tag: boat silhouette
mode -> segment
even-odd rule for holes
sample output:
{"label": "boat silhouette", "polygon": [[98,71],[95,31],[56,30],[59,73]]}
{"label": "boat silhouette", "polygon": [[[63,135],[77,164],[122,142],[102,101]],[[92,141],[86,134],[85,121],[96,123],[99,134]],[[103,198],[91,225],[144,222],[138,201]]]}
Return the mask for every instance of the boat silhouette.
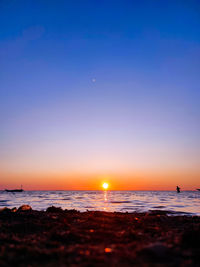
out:
{"label": "boat silhouette", "polygon": [[200,191],[200,189],[195,189],[198,191]]}
{"label": "boat silhouette", "polygon": [[10,189],[5,189],[6,192],[23,192],[24,190],[23,191],[22,187],[21,185],[21,189],[14,189],[8,190]]}

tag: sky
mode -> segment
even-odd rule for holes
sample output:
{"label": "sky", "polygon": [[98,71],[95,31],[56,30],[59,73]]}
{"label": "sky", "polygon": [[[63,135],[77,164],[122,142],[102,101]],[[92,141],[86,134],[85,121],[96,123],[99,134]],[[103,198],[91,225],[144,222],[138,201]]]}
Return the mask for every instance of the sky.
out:
{"label": "sky", "polygon": [[108,181],[112,190],[173,190],[177,184],[184,190],[192,190],[200,187],[200,10],[199,0],[182,1],[174,0],[108,1],[86,0],[82,1],[52,0],[45,1],[37,0],[0,0],[0,189],[18,187],[22,184],[25,190],[59,190],[80,190],[99,189],[102,181]]}

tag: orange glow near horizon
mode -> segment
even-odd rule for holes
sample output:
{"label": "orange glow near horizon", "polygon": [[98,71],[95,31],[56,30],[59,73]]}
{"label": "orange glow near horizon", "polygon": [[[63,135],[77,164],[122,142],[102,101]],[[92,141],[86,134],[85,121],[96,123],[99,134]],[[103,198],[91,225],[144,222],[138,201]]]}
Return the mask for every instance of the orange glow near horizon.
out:
{"label": "orange glow near horizon", "polygon": [[199,177],[200,173],[197,171],[192,173],[191,171],[168,171],[166,170],[160,173],[156,172],[143,172],[141,171],[129,173],[65,173],[47,173],[37,172],[33,173],[29,172],[20,173],[12,172],[4,172],[0,171],[0,190],[8,189],[19,188],[22,183],[24,190],[100,190],[106,190],[102,183],[108,183],[108,190],[175,190],[178,184],[183,190],[196,190],[199,186]]}

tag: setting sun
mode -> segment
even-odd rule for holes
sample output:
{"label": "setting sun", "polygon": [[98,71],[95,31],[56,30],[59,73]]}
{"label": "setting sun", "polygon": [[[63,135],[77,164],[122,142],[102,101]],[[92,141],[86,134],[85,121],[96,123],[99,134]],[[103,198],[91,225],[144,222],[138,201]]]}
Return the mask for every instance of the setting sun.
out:
{"label": "setting sun", "polygon": [[102,185],[103,189],[106,189],[104,190],[108,189],[109,185],[108,183],[104,182]]}

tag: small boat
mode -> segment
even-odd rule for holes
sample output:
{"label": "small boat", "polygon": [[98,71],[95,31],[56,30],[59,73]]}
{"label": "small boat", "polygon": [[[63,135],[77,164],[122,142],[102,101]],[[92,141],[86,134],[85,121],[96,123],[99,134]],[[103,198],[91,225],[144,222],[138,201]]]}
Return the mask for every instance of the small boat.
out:
{"label": "small boat", "polygon": [[21,189],[13,189],[11,190],[5,189],[6,192],[23,192],[25,190]]}
{"label": "small boat", "polygon": [[6,192],[13,192],[11,193],[16,192],[23,192],[24,190],[23,191],[22,186],[21,184],[21,189],[14,189],[8,190],[10,189],[5,189]]}
{"label": "small boat", "polygon": [[200,191],[200,189],[195,189],[198,191]]}

